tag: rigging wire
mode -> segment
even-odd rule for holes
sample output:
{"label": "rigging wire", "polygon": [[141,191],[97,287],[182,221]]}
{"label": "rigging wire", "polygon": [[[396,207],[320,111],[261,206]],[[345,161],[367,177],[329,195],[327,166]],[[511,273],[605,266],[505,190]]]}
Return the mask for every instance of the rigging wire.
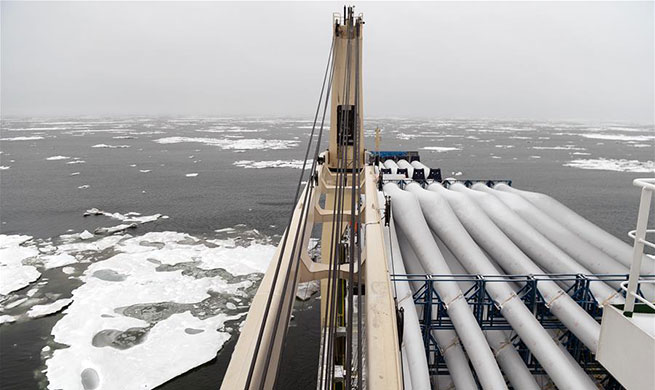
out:
{"label": "rigging wire", "polygon": [[[258,334],[254,352],[250,364],[245,389],[249,389],[252,382],[256,360],[255,358],[259,352],[264,331],[266,326],[268,314],[269,313],[276,284],[289,235],[289,230],[287,227],[282,238],[282,246],[278,256],[276,267],[272,284],[273,288],[269,292],[266,306],[262,322]],[[316,124],[318,117],[325,88],[328,72],[330,68],[331,60],[333,55],[334,41],[333,39],[328,58],[328,62],[325,73],[317,107],[313,125],[304,159],[302,170],[299,178],[294,197],[293,205],[287,225],[290,227],[304,176],[304,172],[307,164],[307,160],[316,128]],[[261,383],[265,383],[265,378],[262,378]]]}

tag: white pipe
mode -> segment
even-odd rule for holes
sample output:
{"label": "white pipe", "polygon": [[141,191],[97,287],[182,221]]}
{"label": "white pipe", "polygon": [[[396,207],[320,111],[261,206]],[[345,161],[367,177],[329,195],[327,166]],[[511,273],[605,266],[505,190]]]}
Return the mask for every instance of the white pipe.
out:
{"label": "white pipe", "polygon": [[393,160],[389,159],[386,159],[383,164],[387,169],[391,169],[393,175],[397,173],[398,165]]}
{"label": "white pipe", "polygon": [[[475,190],[486,192],[493,195],[504,203],[538,231],[579,263],[594,273],[625,274],[629,272],[627,267],[619,263],[614,259],[574,233],[540,210],[524,198],[513,193],[492,189],[480,182],[471,187]],[[616,289],[620,288],[621,281],[606,282]]]}
{"label": "white pipe", "polygon": [[[447,190],[440,185],[434,183],[429,189],[443,195],[460,221],[479,246],[485,249],[489,254],[503,269],[506,273],[513,274],[531,275],[545,273],[515,245],[492,221],[476,203],[464,194],[454,191]],[[555,282],[543,280],[537,283],[537,288],[542,295],[552,313],[594,353],[596,353],[600,332],[600,325],[581,307],[566,294]]]}
{"label": "white pipe", "polygon": [[[502,202],[493,196],[483,192],[471,190],[461,184],[457,183],[450,186],[450,189],[467,195],[471,199],[478,204],[497,226],[527,255],[546,271],[551,273],[590,274],[590,271],[578,263],[540,233]],[[613,288],[601,281],[595,281],[589,284],[590,290],[601,306],[606,303],[619,304],[625,301]]]}
{"label": "white pipe", "polygon": [[[514,329],[537,359],[559,389],[596,389],[595,385],[580,366],[570,364],[556,344],[508,284],[504,282],[495,282],[486,284],[486,290],[500,309],[501,313]],[[436,192],[428,191],[414,182],[405,187],[418,198],[426,220],[432,230],[440,237],[469,273],[494,275],[498,272],[484,255],[459,221],[445,199]]]}
{"label": "white pipe", "polygon": [[[468,352],[469,358],[484,389],[507,389],[504,379],[486,340],[458,286],[454,283],[434,283],[435,287],[446,304],[448,313],[459,336]],[[429,272],[435,274],[451,274],[432,237],[417,200],[413,195],[402,190],[396,185],[388,182],[384,187],[384,192],[392,197],[392,212],[398,228],[404,232],[410,244],[422,265]]]}
{"label": "white pipe", "polygon": [[411,164],[415,169],[423,169],[424,171],[424,175],[426,179],[429,175],[430,171],[430,168],[423,164],[419,161],[412,161]]}
{"label": "white pipe", "polygon": [[[491,347],[502,370],[508,378],[513,388],[524,390],[539,390],[540,388],[528,368],[511,341],[507,337],[504,331],[497,330],[486,330],[484,333],[490,346]],[[435,240],[446,262],[452,271],[456,274],[466,274],[467,272],[455,256],[439,238],[435,234]],[[467,291],[474,283],[463,281],[458,283],[460,287],[463,291]]]}
{"label": "white pipe", "polygon": [[[544,212],[550,215],[563,225],[568,228],[576,234],[614,258],[616,260],[627,267],[631,266],[633,247],[597,226],[583,217],[548,195],[539,193],[516,189],[506,185],[496,184],[495,189],[508,192],[515,193],[526,199]],[[644,274],[655,274],[655,260],[645,255],[643,256],[641,272]]]}
{"label": "white pipe", "polygon": [[413,176],[414,167],[408,162],[406,160],[402,159],[400,160],[399,160],[397,164],[399,168],[407,169],[408,173],[408,178],[410,178],[410,180]]}
{"label": "white pipe", "polygon": [[410,365],[408,361],[408,356],[407,349],[405,343],[401,347],[402,373],[403,371],[403,386],[404,386],[403,390],[413,390],[411,378]]}
{"label": "white pipe", "polygon": [[[393,286],[396,296],[396,302],[399,307],[403,308],[404,312],[403,337],[403,347],[407,355],[407,360],[408,370],[411,377],[411,384],[414,389],[430,389],[430,378],[424,345],[412,292],[407,281],[394,281]],[[394,223],[392,222],[389,227],[384,229],[390,240],[385,240],[387,245],[387,252],[390,256],[393,266],[392,271],[397,274],[406,274],[404,263],[397,237],[395,232]]]}
{"label": "white pipe", "polygon": [[[447,329],[435,330],[431,333],[436,339],[453,383],[458,390],[477,390],[478,387],[468,362],[468,358],[455,331]],[[399,228],[396,232],[407,271],[411,274],[421,275],[426,274],[407,239]],[[409,283],[415,293],[421,287],[422,283],[418,282]],[[422,313],[422,307],[416,306],[417,313]],[[436,312],[432,315],[436,318]]]}

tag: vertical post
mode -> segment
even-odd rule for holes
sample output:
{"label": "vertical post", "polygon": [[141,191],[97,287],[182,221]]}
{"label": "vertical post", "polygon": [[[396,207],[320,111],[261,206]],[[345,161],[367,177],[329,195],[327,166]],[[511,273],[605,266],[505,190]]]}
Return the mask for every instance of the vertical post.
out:
{"label": "vertical post", "polygon": [[630,270],[626,300],[623,314],[627,317],[632,317],[635,302],[635,298],[641,266],[648,219],[652,194],[651,189],[644,185],[641,191],[641,196],[637,224],[634,241],[633,257]]}

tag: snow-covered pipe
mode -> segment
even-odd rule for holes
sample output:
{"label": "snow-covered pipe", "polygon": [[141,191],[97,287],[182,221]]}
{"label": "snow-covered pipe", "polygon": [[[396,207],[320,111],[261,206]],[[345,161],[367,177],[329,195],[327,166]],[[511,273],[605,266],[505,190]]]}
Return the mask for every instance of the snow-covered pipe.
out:
{"label": "snow-covered pipe", "polygon": [[[629,274],[629,269],[588,242],[572,232],[519,195],[508,192],[495,190],[481,183],[476,183],[472,188],[479,191],[483,191],[491,194],[499,199],[547,238],[579,263],[594,273]],[[616,289],[620,288],[620,281],[607,282]]]}
{"label": "snow-covered pipe", "polygon": [[[517,189],[503,184],[497,184],[494,188],[500,191],[504,191],[518,194],[529,201],[541,210],[554,218],[576,234],[606,253],[626,267],[630,267],[632,262],[633,247],[594,224],[577,213],[550,196],[544,194]],[[642,273],[647,274],[655,274],[655,260],[644,255],[642,261]]]}
{"label": "snow-covered pipe", "polygon": [[395,161],[394,161],[390,159],[386,159],[383,164],[387,169],[391,169],[393,175],[397,173],[397,169],[399,168]]}
{"label": "snow-covered pipe", "polygon": [[[450,186],[448,189],[465,194],[478,204],[497,226],[527,255],[543,269],[551,273],[584,274],[592,274],[589,270],[578,263],[540,233],[527,222],[498,199],[492,195],[479,191],[472,190],[461,184],[457,183]],[[593,281],[588,287],[601,306],[606,303],[619,304],[625,301],[613,288],[601,281]]]}
{"label": "snow-covered pipe", "polygon": [[414,167],[408,162],[406,160],[402,159],[400,160],[399,160],[397,164],[399,168],[407,169],[408,174],[408,178],[410,178],[410,180],[413,176]]}
{"label": "snow-covered pipe", "polygon": [[[507,337],[505,331],[495,330],[486,330],[484,333],[490,346],[491,347],[502,370],[509,380],[513,388],[524,390],[539,390],[540,388],[528,368],[511,341]],[[455,256],[439,238],[433,233],[436,242],[446,262],[451,270],[456,274],[466,274],[467,272]],[[466,291],[473,285],[473,282],[462,281],[458,283],[461,290]]]}
{"label": "snow-covered pipe", "polygon": [[[434,285],[443,300],[446,304],[448,313],[459,336],[462,341],[483,388],[488,389],[507,389],[504,379],[491,350],[467,302],[463,297],[462,292],[455,283],[435,283]],[[451,274],[432,237],[417,200],[413,195],[402,190],[395,183],[387,183],[384,187],[384,192],[392,197],[392,211],[397,228],[405,233],[406,237],[423,267],[427,272],[435,274]]]}
{"label": "snow-covered pipe", "polygon": [[[454,330],[444,329],[442,330],[433,330],[432,334],[436,339],[450,375],[452,382],[458,390],[477,390],[478,387],[470,367],[468,359],[457,334]],[[406,269],[410,274],[421,275],[426,274],[408,241],[400,229],[396,231]],[[414,293],[420,289],[423,283],[418,282],[414,282],[410,284]],[[422,307],[416,306],[417,313],[422,313]],[[436,313],[432,314],[436,319]]]}
{"label": "snow-covered pipe", "polygon": [[[502,268],[506,273],[527,275],[544,273],[541,269],[527,256],[500,230],[476,203],[464,194],[448,190],[437,184],[432,184],[428,189],[442,195],[446,200],[462,224],[478,245],[486,251]],[[542,295],[552,313],[594,353],[596,353],[600,332],[600,325],[581,307],[560,288],[555,282],[543,280],[536,284],[538,289]]]}
{"label": "snow-covered pipe", "polygon": [[[412,292],[407,281],[394,281],[394,286],[397,305],[404,309],[403,340],[402,345],[407,355],[406,359],[409,373],[411,377],[411,386],[415,389],[430,389],[430,378],[426,356],[419,321],[417,314]],[[387,252],[391,258],[394,273],[399,274],[407,274],[404,264],[393,221],[385,230],[390,239],[387,243]]]}
{"label": "snow-covered pipe", "polygon": [[[503,282],[495,282],[486,284],[486,290],[500,309],[501,313],[531,351],[559,389],[596,389],[595,385],[580,366],[570,364],[559,348],[549,335],[508,284]],[[436,192],[426,190],[416,183],[411,183],[405,188],[418,198],[425,219],[432,230],[439,236],[469,273],[484,274],[496,274],[497,270],[485,256],[461,224],[445,199]]]}

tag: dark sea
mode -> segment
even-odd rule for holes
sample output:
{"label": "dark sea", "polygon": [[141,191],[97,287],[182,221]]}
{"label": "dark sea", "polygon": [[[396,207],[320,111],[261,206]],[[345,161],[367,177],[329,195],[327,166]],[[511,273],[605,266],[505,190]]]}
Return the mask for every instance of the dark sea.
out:
{"label": "dark sea", "polygon": [[[0,389],[79,388],[95,380],[104,389],[136,388],[134,378],[147,377],[144,383],[163,383],[162,389],[218,389],[229,361],[248,302],[288,219],[312,121],[305,119],[256,118],[129,118],[3,118],[0,134],[0,250],[0,285],[16,281],[24,265],[34,274],[23,286],[0,297]],[[511,179],[514,187],[548,194],[627,243],[627,232],[635,227],[639,195],[631,180],[655,173],[655,131],[650,124],[378,118],[366,121],[366,146],[373,147],[374,128],[381,128],[381,150],[418,150],[423,163],[457,179]],[[319,339],[319,305],[316,297],[296,305],[279,383],[287,388],[315,388]],[[116,240],[100,234],[85,239],[81,232],[134,223],[133,227],[115,234]],[[32,315],[34,306],[65,302],[68,308],[45,316]],[[161,303],[157,298],[156,284],[181,287],[163,292]],[[177,343],[175,323],[188,331]],[[111,322],[117,333],[102,333],[103,325]],[[84,217],[85,212],[94,208],[105,213]],[[213,295],[204,297],[210,277]],[[12,244],[10,237],[27,236]]]}

